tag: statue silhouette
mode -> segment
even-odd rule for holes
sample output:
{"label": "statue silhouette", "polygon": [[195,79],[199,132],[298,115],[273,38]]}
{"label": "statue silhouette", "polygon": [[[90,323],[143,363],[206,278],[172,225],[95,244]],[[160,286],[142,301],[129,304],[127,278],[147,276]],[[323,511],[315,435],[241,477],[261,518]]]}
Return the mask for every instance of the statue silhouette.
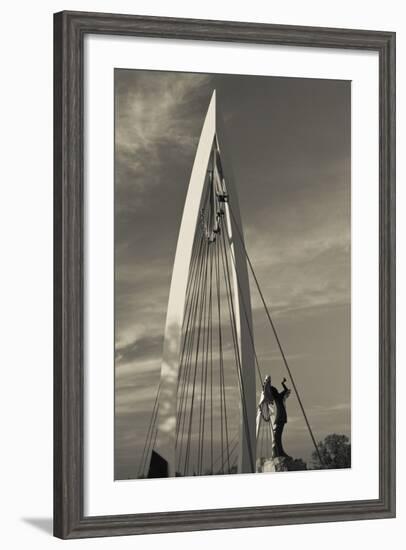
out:
{"label": "statue silhouette", "polygon": [[277,388],[271,384],[271,378],[268,374],[264,380],[263,384],[263,388],[260,401],[258,407],[258,412],[266,422],[272,421],[273,444],[272,445],[272,458],[283,457],[289,457],[283,448],[282,437],[284,427],[287,422],[287,414],[285,402],[292,391],[285,385],[286,377],[282,381],[282,385],[283,389],[280,393]]}
{"label": "statue silhouette", "polygon": [[278,457],[290,457],[285,452],[283,448],[282,439],[283,430],[287,421],[287,413],[285,403],[290,394],[290,389],[285,385],[286,379],[285,377],[282,382],[283,391],[279,392],[274,386],[271,386],[272,395],[275,408],[275,414],[273,424],[273,458]]}

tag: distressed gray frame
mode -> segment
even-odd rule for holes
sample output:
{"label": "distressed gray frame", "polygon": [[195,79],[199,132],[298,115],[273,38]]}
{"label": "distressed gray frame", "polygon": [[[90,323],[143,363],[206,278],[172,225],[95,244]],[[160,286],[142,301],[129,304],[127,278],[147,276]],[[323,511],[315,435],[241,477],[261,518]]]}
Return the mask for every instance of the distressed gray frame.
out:
{"label": "distressed gray frame", "polygon": [[[64,539],[73,538],[276,525],[395,517],[395,33],[389,32],[306,27],[94,13],[62,12],[54,15],[54,535]],[[380,109],[380,176],[379,193],[380,215],[379,243],[380,249],[380,315],[379,370],[380,397],[379,410],[379,499],[371,500],[154,513],[88,517],[83,514],[83,212],[83,41],[85,34],[99,34],[271,44],[375,51],[379,53]]]}

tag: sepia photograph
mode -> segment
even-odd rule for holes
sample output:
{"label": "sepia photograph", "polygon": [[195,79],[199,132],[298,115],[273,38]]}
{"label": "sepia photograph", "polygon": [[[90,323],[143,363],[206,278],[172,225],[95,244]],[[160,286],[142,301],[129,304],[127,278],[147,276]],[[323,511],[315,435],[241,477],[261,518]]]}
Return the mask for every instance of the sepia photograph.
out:
{"label": "sepia photograph", "polygon": [[115,359],[114,480],[258,473],[351,468],[351,81],[252,75],[187,73],[115,68],[114,73],[114,289]]}

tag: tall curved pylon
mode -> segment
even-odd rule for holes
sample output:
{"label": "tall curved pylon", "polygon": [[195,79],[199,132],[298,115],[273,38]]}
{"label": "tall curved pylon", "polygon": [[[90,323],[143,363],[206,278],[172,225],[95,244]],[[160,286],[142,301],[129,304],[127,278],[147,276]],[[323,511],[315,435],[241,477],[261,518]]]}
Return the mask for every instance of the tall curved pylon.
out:
{"label": "tall curved pylon", "polygon": [[[176,452],[175,445],[176,435],[177,393],[182,337],[182,327],[185,309],[186,293],[194,238],[207,182],[207,172],[211,157],[217,151],[221,159],[223,185],[227,191],[229,203],[225,203],[227,237],[234,260],[232,267],[233,286],[238,344],[241,362],[241,383],[244,390],[244,403],[240,402],[240,420],[238,473],[255,473],[256,463],[256,388],[254,356],[252,337],[252,315],[248,273],[239,204],[230,161],[227,155],[223,123],[216,107],[216,91],[213,92],[198,145],[190,179],[181,222],[173,267],[168,304],[164,338],[159,395],[158,429],[155,450],[167,461],[169,478],[176,475]],[[245,406],[245,419],[242,411]],[[232,216],[229,204],[232,205]]]}

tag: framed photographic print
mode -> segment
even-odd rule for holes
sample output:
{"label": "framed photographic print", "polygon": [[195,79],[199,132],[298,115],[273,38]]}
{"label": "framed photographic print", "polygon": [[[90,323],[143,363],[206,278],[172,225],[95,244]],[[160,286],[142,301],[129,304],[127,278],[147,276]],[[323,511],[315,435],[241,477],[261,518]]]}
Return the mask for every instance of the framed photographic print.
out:
{"label": "framed photographic print", "polygon": [[394,517],[395,513],[395,34],[388,32],[316,28],[74,12],[55,14],[54,52],[55,72],[55,232],[54,535],[71,538]]}

